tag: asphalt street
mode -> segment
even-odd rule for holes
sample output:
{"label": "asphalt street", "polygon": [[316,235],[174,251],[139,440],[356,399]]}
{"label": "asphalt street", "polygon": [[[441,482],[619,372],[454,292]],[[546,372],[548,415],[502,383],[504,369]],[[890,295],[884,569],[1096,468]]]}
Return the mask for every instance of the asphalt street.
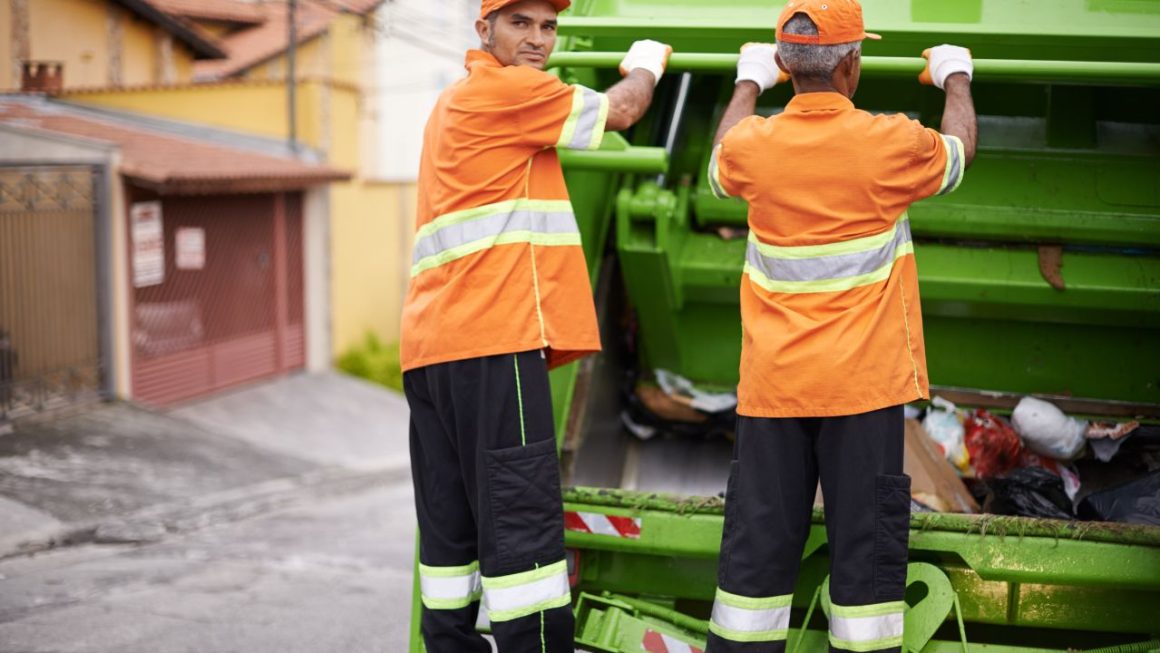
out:
{"label": "asphalt street", "polygon": [[0,653],[242,653],[401,652],[407,649],[414,539],[414,519],[409,475],[400,472],[378,487],[343,496],[322,497],[284,511],[198,530],[144,546],[85,545],[0,561]]}

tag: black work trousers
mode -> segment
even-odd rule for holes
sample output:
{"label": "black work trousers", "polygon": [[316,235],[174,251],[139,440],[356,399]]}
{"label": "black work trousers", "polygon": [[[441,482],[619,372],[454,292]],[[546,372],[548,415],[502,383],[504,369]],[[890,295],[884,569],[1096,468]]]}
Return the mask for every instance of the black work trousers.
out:
{"label": "black work trousers", "polygon": [[830,559],[830,651],[898,651],[901,643],[910,506],[910,478],[903,475],[904,417],[901,405],[854,416],[815,418],[739,418],[732,465],[727,490],[717,596],[715,600],[708,647],[710,653],[780,653],[785,651],[792,596],[797,579],[802,550],[811,526],[811,513],[819,476],[822,488]]}
{"label": "black work trousers", "polygon": [[539,350],[431,365],[404,373],[404,390],[411,409],[410,446],[420,544],[420,581],[423,596],[422,633],[428,653],[490,652],[489,644],[474,630],[482,596],[500,652],[506,653],[574,652],[574,627],[564,555],[562,501],[547,366]]}

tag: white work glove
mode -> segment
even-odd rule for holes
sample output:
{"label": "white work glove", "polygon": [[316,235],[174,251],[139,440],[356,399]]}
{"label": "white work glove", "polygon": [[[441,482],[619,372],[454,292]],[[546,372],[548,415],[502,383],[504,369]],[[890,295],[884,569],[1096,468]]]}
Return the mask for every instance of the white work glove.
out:
{"label": "white work glove", "polygon": [[753,81],[762,92],[788,79],[789,75],[780,69],[775,61],[776,45],[768,43],[748,43],[742,46],[737,66],[737,73],[736,84],[745,81]]}
{"label": "white work glove", "polygon": [[923,52],[923,57],[927,59],[927,65],[919,77],[919,81],[924,84],[932,84],[943,90],[945,81],[952,74],[965,73],[969,79],[973,79],[973,62],[970,50],[957,46],[945,44],[928,49]]}
{"label": "white work glove", "polygon": [[641,40],[633,43],[620,65],[620,71],[623,76],[636,69],[643,69],[653,74],[654,78],[654,86],[658,83],[666,68],[669,57],[673,51],[671,46],[652,40]]}

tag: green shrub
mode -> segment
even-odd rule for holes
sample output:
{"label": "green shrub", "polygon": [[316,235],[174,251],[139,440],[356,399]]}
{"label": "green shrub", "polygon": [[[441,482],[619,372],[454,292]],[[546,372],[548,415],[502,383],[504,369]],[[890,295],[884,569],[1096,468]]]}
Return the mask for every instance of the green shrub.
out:
{"label": "green shrub", "polygon": [[398,342],[384,345],[374,333],[368,333],[361,345],[353,347],[340,356],[336,364],[339,369],[348,374],[368,380],[399,392],[403,391],[402,373],[400,365]]}

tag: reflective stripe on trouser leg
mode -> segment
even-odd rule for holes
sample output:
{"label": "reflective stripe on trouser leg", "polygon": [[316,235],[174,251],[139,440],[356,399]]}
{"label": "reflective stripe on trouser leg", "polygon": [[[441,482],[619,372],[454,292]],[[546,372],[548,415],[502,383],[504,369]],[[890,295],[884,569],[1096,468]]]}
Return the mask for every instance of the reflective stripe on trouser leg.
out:
{"label": "reflective stripe on trouser leg", "polygon": [[561,561],[528,571],[502,576],[482,578],[483,595],[490,621],[494,623],[509,621],[540,612],[569,605],[571,601],[566,561]]}
{"label": "reflective stripe on trouser leg", "polygon": [[835,648],[857,652],[874,651],[902,646],[903,640],[905,603],[901,601],[859,606],[842,606],[831,603],[829,642]]}
{"label": "reflective stripe on trouser leg", "polygon": [[453,610],[463,608],[480,599],[482,593],[481,578],[477,561],[467,565],[450,567],[427,566],[420,563],[420,582],[422,603],[428,610]]}
{"label": "reflective stripe on trouser leg", "polygon": [[725,639],[738,642],[770,642],[783,640],[787,638],[792,598],[792,594],[772,597],[749,597],[733,594],[718,588],[716,594],[709,626],[710,631]]}

